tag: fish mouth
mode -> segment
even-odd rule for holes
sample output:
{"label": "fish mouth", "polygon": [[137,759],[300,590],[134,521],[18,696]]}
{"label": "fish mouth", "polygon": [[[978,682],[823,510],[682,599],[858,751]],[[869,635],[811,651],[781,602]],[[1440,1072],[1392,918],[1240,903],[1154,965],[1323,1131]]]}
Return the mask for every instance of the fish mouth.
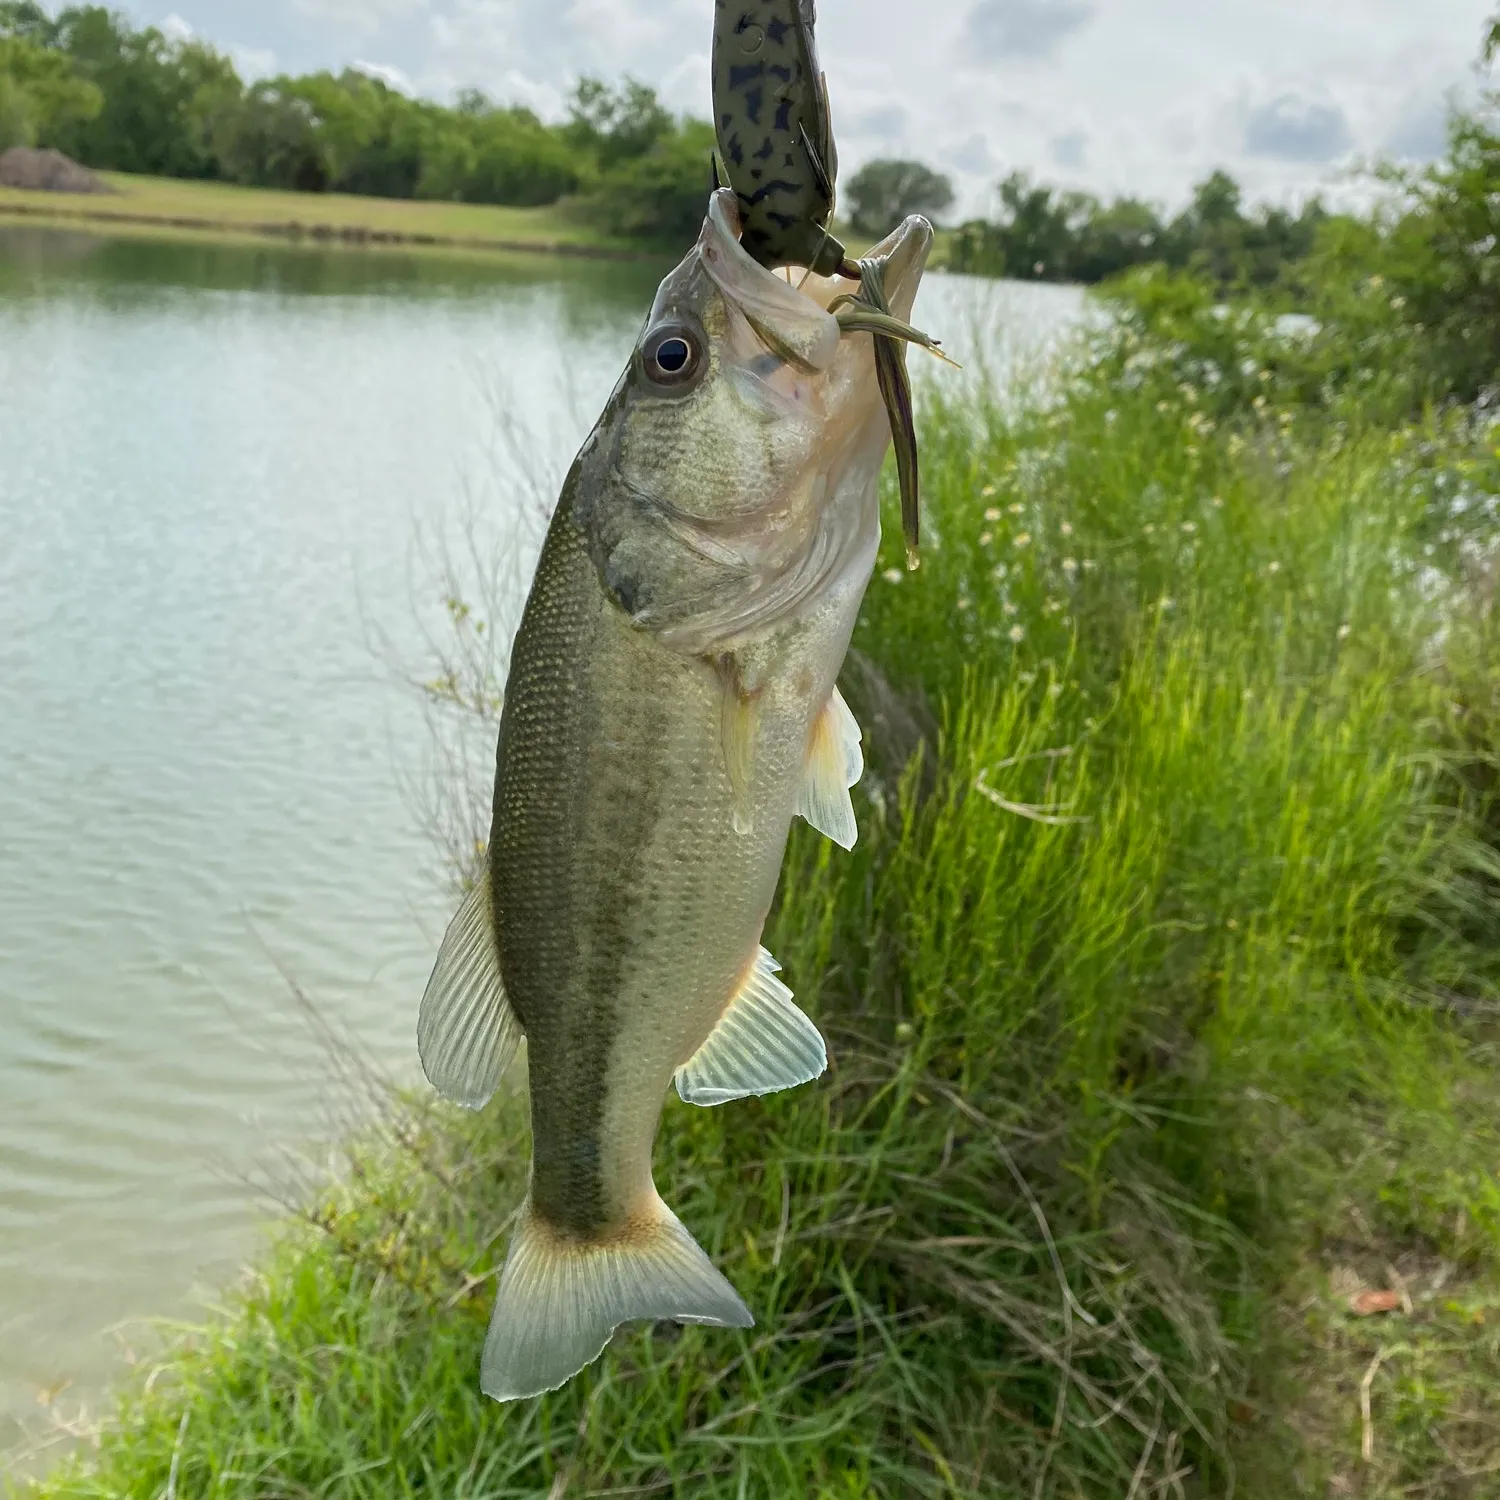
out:
{"label": "fish mouth", "polygon": [[847,332],[872,334],[876,381],[886,413],[897,466],[908,567],[917,567],[920,524],[920,485],[915,414],[903,343],[914,340],[936,349],[934,341],[909,326],[909,318],[935,236],[928,220],[913,214],[855,263],[844,262],[838,274],[826,277],[807,270],[787,269],[785,280],[754,260],[740,242],[742,224],[738,200],[730,189],[714,191],[696,250],[700,265],[730,304],[737,308],[763,346],[789,369],[814,374],[830,369]]}
{"label": "fish mouth", "polygon": [[740,243],[741,217],[737,198],[731,189],[718,189],[713,193],[697,247],[698,262],[723,295],[740,311],[769,349],[808,373],[829,369],[837,355],[842,332],[823,299],[807,294],[806,288],[783,279],[754,260]]}
{"label": "fish mouth", "polygon": [[[918,215],[912,215],[865,254],[860,260],[875,263],[880,270],[887,300],[892,314],[903,319],[909,318],[934,240],[934,230],[929,221]],[[847,282],[832,283],[847,290]]]}
{"label": "fish mouth", "polygon": [[[757,263],[740,243],[742,220],[738,199],[730,189],[717,189],[712,195],[696,251],[701,265],[718,288],[746,317],[770,349],[808,372],[826,370],[836,357],[841,333],[829,311],[830,305],[860,289],[861,282],[844,273],[826,276],[792,266],[782,276]],[[934,231],[927,219],[913,214],[863,256],[861,264],[879,269],[888,311],[903,320],[909,316],[933,243]],[[855,269],[846,261],[845,272]]]}

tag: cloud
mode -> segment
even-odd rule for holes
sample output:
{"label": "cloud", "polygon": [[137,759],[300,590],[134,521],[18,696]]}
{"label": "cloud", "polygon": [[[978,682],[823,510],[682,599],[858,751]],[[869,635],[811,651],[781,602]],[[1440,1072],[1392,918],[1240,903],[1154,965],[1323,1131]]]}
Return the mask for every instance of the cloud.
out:
{"label": "cloud", "polygon": [[357,45],[384,37],[392,25],[417,19],[429,10],[429,0],[292,0],[292,9],[310,22],[343,39],[346,45]]}
{"label": "cloud", "polygon": [[193,39],[196,34],[191,24],[175,12],[171,12],[159,24],[158,28],[169,41],[182,43]]}
{"label": "cloud", "polygon": [[277,56],[273,49],[252,47],[230,46],[227,52],[239,76],[248,83],[275,76],[279,71]]}
{"label": "cloud", "polygon": [[948,160],[958,171],[977,176],[988,176],[996,170],[996,160],[986,137],[981,134],[972,134],[948,152]]}
{"label": "cloud", "polygon": [[1246,118],[1243,145],[1248,154],[1289,162],[1308,163],[1328,162],[1348,150],[1353,140],[1349,122],[1341,107],[1286,92],[1268,103],[1252,108]]}
{"label": "cloud", "polygon": [[1394,156],[1412,162],[1427,162],[1441,156],[1446,149],[1449,108],[1447,101],[1441,98],[1425,97],[1410,101],[1382,142],[1382,149]]}
{"label": "cloud", "polygon": [[1084,168],[1087,162],[1088,136],[1082,131],[1072,131],[1051,138],[1050,147],[1053,162],[1063,168],[1076,170]]}
{"label": "cloud", "polygon": [[1043,59],[1053,56],[1066,38],[1093,18],[1094,6],[1086,0],[980,0],[970,12],[966,27],[968,42],[984,61],[1004,58]]}
{"label": "cloud", "polygon": [[408,75],[401,69],[393,65],[377,63],[363,60],[356,60],[352,65],[353,70],[385,84],[389,88],[408,95],[416,93],[414,86]]}
{"label": "cloud", "polygon": [[904,134],[910,114],[904,105],[897,103],[886,103],[869,107],[848,117],[849,134],[864,137],[871,137],[888,142],[898,140]]}

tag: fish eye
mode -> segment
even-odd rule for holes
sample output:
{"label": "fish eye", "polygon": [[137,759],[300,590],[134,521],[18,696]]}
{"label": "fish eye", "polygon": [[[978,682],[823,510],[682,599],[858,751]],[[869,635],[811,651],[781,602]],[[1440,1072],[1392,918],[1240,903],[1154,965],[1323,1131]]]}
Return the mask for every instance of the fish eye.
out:
{"label": "fish eye", "polygon": [[668,324],[653,330],[642,347],[642,363],[645,375],[652,384],[667,388],[680,388],[695,379],[704,364],[702,338],[695,330],[681,324]]}

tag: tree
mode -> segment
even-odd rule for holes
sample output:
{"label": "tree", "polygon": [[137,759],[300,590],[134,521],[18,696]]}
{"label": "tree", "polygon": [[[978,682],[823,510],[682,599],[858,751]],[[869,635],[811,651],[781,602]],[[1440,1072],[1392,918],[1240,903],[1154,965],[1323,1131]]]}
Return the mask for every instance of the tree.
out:
{"label": "tree", "polygon": [[153,27],[134,32],[125,17],[97,5],[64,8],[55,21],[49,44],[68,57],[75,75],[95,85],[104,98],[97,116],[75,124],[51,143],[91,166],[180,177],[210,176],[215,169],[198,124],[199,103],[203,94],[240,88],[231,62],[201,42],[173,42]]}
{"label": "tree", "polygon": [[860,233],[873,236],[883,235],[912,213],[935,219],[953,205],[954,192],[950,178],[915,160],[876,159],[867,163],[850,178],[844,189],[851,224]]}
{"label": "tree", "polygon": [[669,111],[661,104],[653,88],[628,78],[615,90],[596,78],[581,78],[571,98],[569,122],[562,130],[567,143],[593,156],[601,170],[606,172],[624,161],[643,156],[675,133],[677,124]]}
{"label": "tree", "polygon": [[0,151],[14,145],[52,145],[71,128],[98,116],[104,102],[97,87],[75,76],[65,55],[28,41],[22,34],[0,35]]}
{"label": "tree", "polygon": [[687,247],[699,231],[707,206],[711,182],[710,165],[715,133],[707,122],[688,120],[647,152],[623,162],[604,175],[599,187],[584,200],[582,207],[588,220],[605,233],[652,242],[676,251]]}
{"label": "tree", "polygon": [[32,0],[0,0],[0,37],[14,37],[30,41],[40,46],[52,46],[57,26],[48,14]]}

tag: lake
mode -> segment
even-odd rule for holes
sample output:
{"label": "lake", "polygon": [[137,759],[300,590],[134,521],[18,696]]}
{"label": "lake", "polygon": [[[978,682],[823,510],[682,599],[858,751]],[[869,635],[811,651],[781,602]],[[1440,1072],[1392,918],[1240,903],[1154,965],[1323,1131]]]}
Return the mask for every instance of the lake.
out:
{"label": "lake", "polygon": [[[119,239],[0,226],[0,1449],[18,1469],[99,1409],[107,1379],[157,1335],[148,1319],[192,1317],[252,1252],[277,1187],[296,1177],[286,1152],[318,1156],[346,1105],[298,992],[401,1082],[416,1080],[415,1009],[450,906],[421,788],[435,768],[427,716],[402,676],[430,666],[429,633],[442,630],[441,542],[474,515],[505,576],[526,577],[536,536],[536,495],[550,493],[626,360],[660,268],[565,261],[491,261]],[[1039,350],[1083,315],[1078,291],[930,277],[917,317],[961,356],[986,352],[1001,372],[1015,354]]]}

